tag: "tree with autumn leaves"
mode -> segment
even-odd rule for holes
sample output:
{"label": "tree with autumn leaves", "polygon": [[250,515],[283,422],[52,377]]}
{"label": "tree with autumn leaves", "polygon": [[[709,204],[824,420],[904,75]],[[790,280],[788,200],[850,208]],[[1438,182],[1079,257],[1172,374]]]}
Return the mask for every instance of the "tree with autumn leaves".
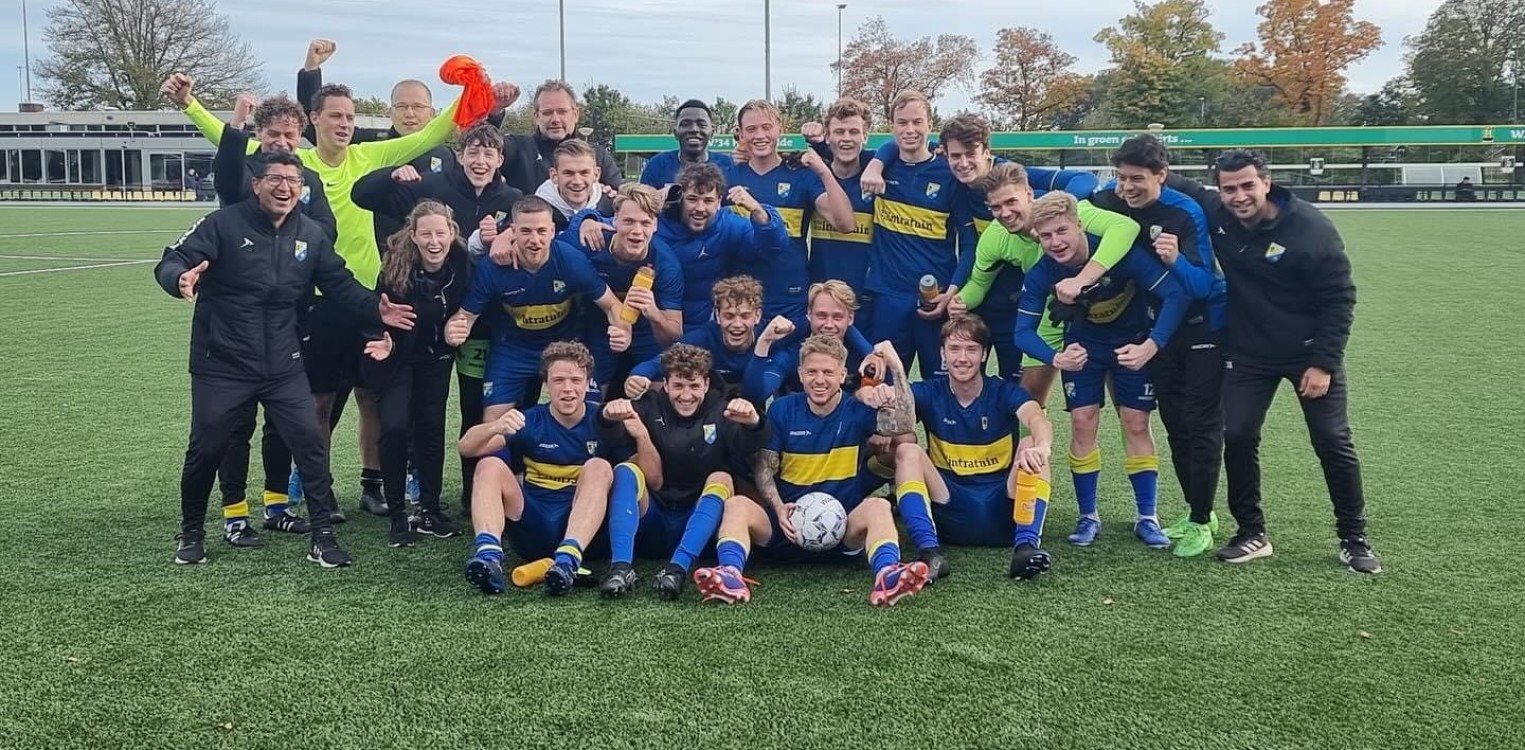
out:
{"label": "tree with autumn leaves", "polygon": [[1326,125],[1346,82],[1344,71],[1382,46],[1381,29],[1375,23],[1354,19],[1354,0],[1270,0],[1256,9],[1263,19],[1257,28],[1260,43],[1241,46],[1235,68],[1243,80],[1272,88],[1299,125],[1316,126]]}

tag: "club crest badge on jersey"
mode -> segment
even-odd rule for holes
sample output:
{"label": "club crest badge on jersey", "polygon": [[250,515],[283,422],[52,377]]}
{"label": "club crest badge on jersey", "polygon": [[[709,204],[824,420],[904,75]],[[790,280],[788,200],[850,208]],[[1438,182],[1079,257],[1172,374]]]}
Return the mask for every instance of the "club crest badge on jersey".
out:
{"label": "club crest badge on jersey", "polygon": [[981,416],[981,430],[988,430],[989,426],[989,420],[988,416]]}
{"label": "club crest badge on jersey", "polygon": [[782,182],[777,184],[776,189],[778,197],[788,197],[791,191],[791,184],[787,182]]}
{"label": "club crest badge on jersey", "polygon": [[311,198],[311,189],[309,185],[304,184],[300,196],[299,201],[304,205],[309,203]]}
{"label": "club crest badge on jersey", "polygon": [[560,280],[553,280],[553,292],[559,294],[565,291],[565,283]]}
{"label": "club crest badge on jersey", "polygon": [[712,445],[715,443],[717,436],[717,426],[714,424],[705,424],[703,427],[703,436],[706,443]]}
{"label": "club crest badge on jersey", "polygon": [[940,192],[941,187],[939,183],[929,182],[926,188],[926,198],[937,198]]}
{"label": "club crest badge on jersey", "polygon": [[869,190],[860,188],[860,195],[862,200],[867,201],[871,200],[875,196]]}
{"label": "club crest badge on jersey", "polygon": [[492,396],[493,392],[493,381],[489,380],[484,380],[482,387],[482,394],[484,398],[488,398]]}
{"label": "club crest badge on jersey", "polygon": [[1163,233],[1163,229],[1160,225],[1157,224],[1151,225],[1149,231],[1151,240],[1156,240]]}
{"label": "club crest badge on jersey", "polygon": [[592,456],[596,454],[598,450],[598,441],[586,441],[586,447],[588,455]]}
{"label": "club crest badge on jersey", "polygon": [[294,256],[297,262],[305,261],[308,254],[307,251],[308,246],[305,241],[297,240],[295,243]]}
{"label": "club crest badge on jersey", "polygon": [[1076,394],[1076,388],[1074,382],[1064,383],[1064,388],[1066,396],[1073,399]]}
{"label": "club crest badge on jersey", "polygon": [[499,211],[494,214],[495,221],[501,222],[507,217],[507,212]]}
{"label": "club crest badge on jersey", "polygon": [[1265,259],[1272,263],[1278,262],[1284,254],[1287,249],[1283,246],[1274,242],[1269,244],[1265,253]]}
{"label": "club crest badge on jersey", "polygon": [[442,159],[438,157],[431,157],[430,162],[430,171],[434,173],[441,173],[443,166]]}

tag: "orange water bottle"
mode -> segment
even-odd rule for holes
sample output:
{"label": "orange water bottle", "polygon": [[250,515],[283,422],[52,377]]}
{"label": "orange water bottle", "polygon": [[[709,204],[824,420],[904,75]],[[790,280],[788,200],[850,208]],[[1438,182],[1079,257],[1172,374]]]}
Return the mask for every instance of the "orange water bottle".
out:
{"label": "orange water bottle", "polygon": [[514,568],[511,573],[511,578],[514,585],[520,588],[529,588],[543,582],[547,572],[553,563],[553,558],[546,557]]}
{"label": "orange water bottle", "polygon": [[935,300],[941,294],[942,290],[936,278],[932,274],[927,274],[920,278],[919,287],[919,292],[921,300],[920,306],[922,310],[928,311],[933,310],[936,304]]}
{"label": "orange water bottle", "polygon": [[[655,277],[655,270],[650,265],[639,268],[631,284],[631,289],[640,288],[650,290],[653,285]],[[620,321],[627,325],[632,325],[640,319],[640,312],[626,303],[622,308],[620,314]]]}

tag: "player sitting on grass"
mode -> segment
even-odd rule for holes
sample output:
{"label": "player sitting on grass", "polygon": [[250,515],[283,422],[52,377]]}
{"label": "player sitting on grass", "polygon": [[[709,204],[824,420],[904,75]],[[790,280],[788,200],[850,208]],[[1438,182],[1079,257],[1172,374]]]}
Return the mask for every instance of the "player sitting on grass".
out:
{"label": "player sitting on grass", "polygon": [[[1051,426],[1039,404],[1020,385],[985,373],[992,332],[979,316],[967,315],[945,322],[941,332],[941,352],[947,374],[910,385],[918,415],[927,433],[928,451],[924,455],[913,443],[897,445],[895,468],[901,503],[909,490],[930,497],[939,540],[954,545],[996,546],[1013,545],[1010,576],[1028,580],[1051,567],[1051,555],[1039,547],[1050,493]],[[1019,424],[1029,432],[1018,442]]]}
{"label": "player sitting on grass", "polygon": [[[745,497],[731,497],[726,503],[717,545],[718,566],[695,571],[694,579],[705,599],[730,603],[750,601],[750,590],[742,574],[751,545],[778,550],[799,546],[798,535],[789,518],[792,503],[810,492],[825,492],[838,500],[848,511],[845,534],[835,556],[856,556],[866,549],[876,577],[869,602],[878,606],[891,605],[919,591],[929,579],[926,562],[901,563],[898,534],[888,500],[863,497],[860,475],[864,463],[859,454],[872,434],[896,435],[911,431],[913,415],[909,400],[882,404],[876,409],[844,395],[842,386],[847,374],[845,346],[836,337],[816,334],[802,343],[799,373],[805,392],[776,399],[767,411],[771,437],[756,459],[755,477],[767,508]],[[863,390],[859,398],[880,401],[881,388]]]}
{"label": "player sitting on grass", "polygon": [[[470,430],[458,441],[461,455],[480,458],[474,477],[471,513],[477,550],[464,569],[467,580],[487,594],[501,593],[506,586],[502,565],[504,529],[516,553],[529,561],[554,556],[554,563],[545,574],[546,594],[563,596],[573,584],[583,553],[602,524],[613,473],[597,429],[597,416],[585,400],[594,362],[585,345],[573,342],[554,342],[547,346],[540,358],[540,371],[551,401],[522,411],[512,408]],[[510,454],[521,458],[526,470],[522,482],[510,469]]]}
{"label": "player sitting on grass", "polygon": [[[727,388],[739,392],[746,368],[751,361],[761,319],[762,287],[753,277],[742,275],[726,278],[716,283],[712,291],[715,317],[703,326],[687,330],[677,343],[692,345],[709,352],[712,358],[712,371]],[[626,397],[637,399],[662,380],[663,368],[660,357],[655,357],[634,367],[623,385]],[[760,409],[767,400],[753,401]]]}
{"label": "player sitting on grass", "polygon": [[[1056,282],[1079,274],[1090,260],[1093,245],[1101,240],[1083,231],[1075,199],[1066,193],[1050,193],[1034,202],[1029,222],[1045,254],[1025,277],[1015,339],[1024,352],[1060,370],[1072,426],[1069,460],[1081,517],[1068,541],[1077,546],[1090,546],[1101,529],[1096,500],[1101,460],[1096,441],[1105,388],[1109,380],[1124,433],[1127,458],[1124,465],[1134,491],[1138,514],[1133,533],[1149,547],[1162,549],[1171,546],[1156,516],[1158,461],[1150,429],[1150,413],[1156,403],[1146,364],[1165,346],[1183,318],[1188,300],[1185,292],[1145,245],[1135,245],[1113,269],[1081,294],[1075,306],[1055,306],[1055,316],[1065,319],[1065,350],[1057,352],[1039,334],[1039,324]],[[1151,296],[1163,301],[1156,316],[1151,314]]]}
{"label": "player sitting on grass", "polygon": [[627,435],[636,442],[634,460],[616,465],[609,503],[608,530],[612,561],[610,572],[599,587],[604,596],[615,597],[630,591],[638,580],[631,562],[638,551],[642,557],[671,557],[654,582],[662,599],[676,600],[695,560],[714,537],[727,500],[737,494],[728,467],[746,463],[768,441],[769,429],[752,403],[742,399],[728,399],[718,381],[712,382],[710,352],[680,343],[660,355],[666,382],[662,391],[634,401],[613,401],[604,406],[600,423],[617,456],[626,453]]}

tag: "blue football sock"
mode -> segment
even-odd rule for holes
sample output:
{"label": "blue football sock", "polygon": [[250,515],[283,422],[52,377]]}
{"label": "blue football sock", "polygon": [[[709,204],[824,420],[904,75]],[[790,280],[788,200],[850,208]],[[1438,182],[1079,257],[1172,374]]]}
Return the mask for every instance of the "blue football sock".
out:
{"label": "blue football sock", "polygon": [[1051,486],[1049,481],[1030,473],[1019,471],[1017,478],[1017,488],[1013,516],[1015,527],[1013,546],[1028,544],[1041,547],[1041,540]]}
{"label": "blue football sock", "polygon": [[717,544],[717,554],[720,566],[730,566],[740,570],[744,569],[747,559],[747,550],[738,540],[730,538],[721,538]]}
{"label": "blue football sock", "polygon": [[686,525],[678,546],[670,561],[686,572],[690,570],[695,559],[717,532],[723,514],[725,499],[729,492],[723,485],[713,484],[706,487]]}
{"label": "blue football sock", "polygon": [[496,535],[482,531],[475,536],[476,555],[486,560],[501,562],[504,556],[500,538]]}
{"label": "blue football sock", "polygon": [[554,564],[567,567],[575,571],[581,567],[583,553],[582,546],[578,541],[566,537],[558,546],[554,555]]}
{"label": "blue football sock", "polygon": [[936,549],[940,546],[934,522],[930,514],[930,510],[927,486],[923,481],[915,480],[900,484],[896,489],[897,503],[908,534],[919,552]]}
{"label": "blue football sock", "polygon": [[869,557],[872,569],[876,577],[884,569],[900,563],[900,549],[898,543],[892,539],[887,539],[869,545]]}
{"label": "blue football sock", "polygon": [[614,469],[608,520],[608,526],[611,548],[611,563],[629,563],[633,561],[635,541],[640,523],[639,499],[644,487],[644,478],[638,467],[628,462],[617,465]]}
{"label": "blue football sock", "polygon": [[1127,456],[1124,466],[1134,492],[1139,518],[1155,518],[1157,510],[1158,455]]}
{"label": "blue football sock", "polygon": [[1101,462],[1100,449],[1094,449],[1091,453],[1085,456],[1076,456],[1072,451],[1068,456],[1080,515],[1097,517],[1097,495]]}

